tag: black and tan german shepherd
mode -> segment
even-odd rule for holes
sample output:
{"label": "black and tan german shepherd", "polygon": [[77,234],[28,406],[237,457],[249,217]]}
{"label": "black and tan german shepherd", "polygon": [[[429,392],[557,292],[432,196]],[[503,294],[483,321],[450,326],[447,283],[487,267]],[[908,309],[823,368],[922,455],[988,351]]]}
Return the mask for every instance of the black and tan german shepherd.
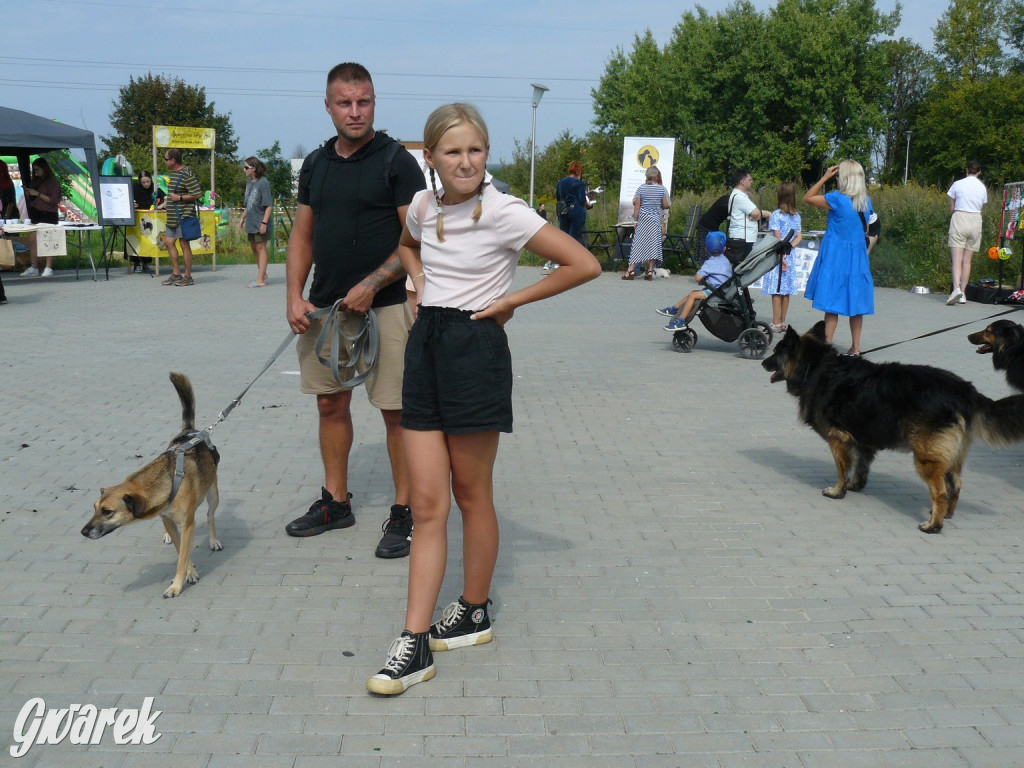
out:
{"label": "black and tan german shepherd", "polygon": [[866,486],[871,462],[879,450],[899,450],[912,452],[916,471],[928,486],[931,498],[931,518],[918,527],[925,533],[939,533],[945,519],[954,515],[961,489],[961,471],[973,435],[993,445],[1004,445],[1024,439],[1024,394],[993,401],[978,392],[972,384],[947,371],[928,366],[893,363],[874,363],[860,357],[842,356],[825,339],[824,322],[818,322],[807,334],[800,336],[790,327],[762,366],[772,373],[771,382],[785,381],[788,392],[798,398],[800,418],[829,443],[837,469],[837,483],[821,492],[829,498],[842,499],[848,490],[859,491]]}
{"label": "black and tan german shepherd", "polygon": [[968,342],[977,345],[977,354],[993,354],[992,362],[995,369],[1005,371],[1006,381],[1015,390],[1024,392],[1024,327],[1017,323],[1006,320],[997,320],[982,330],[968,335]]}

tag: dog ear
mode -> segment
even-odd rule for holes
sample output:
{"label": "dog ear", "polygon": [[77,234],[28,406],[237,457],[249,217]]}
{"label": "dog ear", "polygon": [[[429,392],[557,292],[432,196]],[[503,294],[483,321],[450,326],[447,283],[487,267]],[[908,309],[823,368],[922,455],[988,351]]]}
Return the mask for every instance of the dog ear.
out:
{"label": "dog ear", "polygon": [[130,494],[125,494],[122,498],[123,502],[134,518],[138,518],[144,510],[144,504],[141,500]]}
{"label": "dog ear", "polygon": [[788,326],[783,338],[792,341],[797,341],[799,338],[799,334],[790,326]]}
{"label": "dog ear", "polygon": [[825,331],[825,322],[822,320],[814,324],[807,334],[823,342],[826,340]]}

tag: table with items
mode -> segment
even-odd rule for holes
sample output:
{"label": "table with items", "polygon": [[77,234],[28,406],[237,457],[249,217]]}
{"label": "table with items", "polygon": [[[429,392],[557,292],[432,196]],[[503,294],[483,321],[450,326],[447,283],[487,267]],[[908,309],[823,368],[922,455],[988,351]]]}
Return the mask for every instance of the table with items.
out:
{"label": "table with items", "polygon": [[[60,224],[35,224],[17,220],[0,221],[0,228],[6,236],[15,238],[36,232],[36,240],[37,258],[68,255],[68,232],[77,233],[77,238],[70,241],[72,247],[76,249],[76,279],[79,279],[79,268],[83,258],[87,258],[93,273],[93,280],[97,281],[97,271],[92,255],[91,232],[102,231],[103,227],[97,224],[64,222]],[[85,232],[87,236],[87,244],[83,243],[82,236]]]}

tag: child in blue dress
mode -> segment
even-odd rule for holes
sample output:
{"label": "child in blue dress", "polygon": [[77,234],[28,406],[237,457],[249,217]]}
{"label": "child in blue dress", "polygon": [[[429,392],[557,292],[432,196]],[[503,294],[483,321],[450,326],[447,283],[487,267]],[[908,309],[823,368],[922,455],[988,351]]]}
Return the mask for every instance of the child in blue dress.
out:
{"label": "child in blue dress", "polygon": [[[780,265],[776,266],[762,278],[762,294],[771,297],[773,318],[770,329],[775,332],[783,332],[787,329],[786,318],[790,295],[797,293],[797,287],[793,259],[790,253],[786,253]],[[795,185],[789,181],[779,185],[777,196],[778,208],[773,211],[769,219],[769,229],[776,238],[784,239],[791,231],[795,232],[790,242],[794,248],[802,241],[802,221],[795,202]]]}

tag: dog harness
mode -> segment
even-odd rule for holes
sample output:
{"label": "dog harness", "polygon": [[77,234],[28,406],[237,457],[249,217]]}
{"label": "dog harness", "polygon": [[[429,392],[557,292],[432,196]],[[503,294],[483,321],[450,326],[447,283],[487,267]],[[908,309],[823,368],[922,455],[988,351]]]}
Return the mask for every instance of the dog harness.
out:
{"label": "dog harness", "polygon": [[212,426],[204,430],[191,432],[188,441],[175,445],[172,449],[175,455],[175,468],[172,483],[172,487],[168,503],[172,503],[180,487],[185,474],[184,467],[184,458],[187,451],[204,442],[211,451],[215,450],[210,433]]}

